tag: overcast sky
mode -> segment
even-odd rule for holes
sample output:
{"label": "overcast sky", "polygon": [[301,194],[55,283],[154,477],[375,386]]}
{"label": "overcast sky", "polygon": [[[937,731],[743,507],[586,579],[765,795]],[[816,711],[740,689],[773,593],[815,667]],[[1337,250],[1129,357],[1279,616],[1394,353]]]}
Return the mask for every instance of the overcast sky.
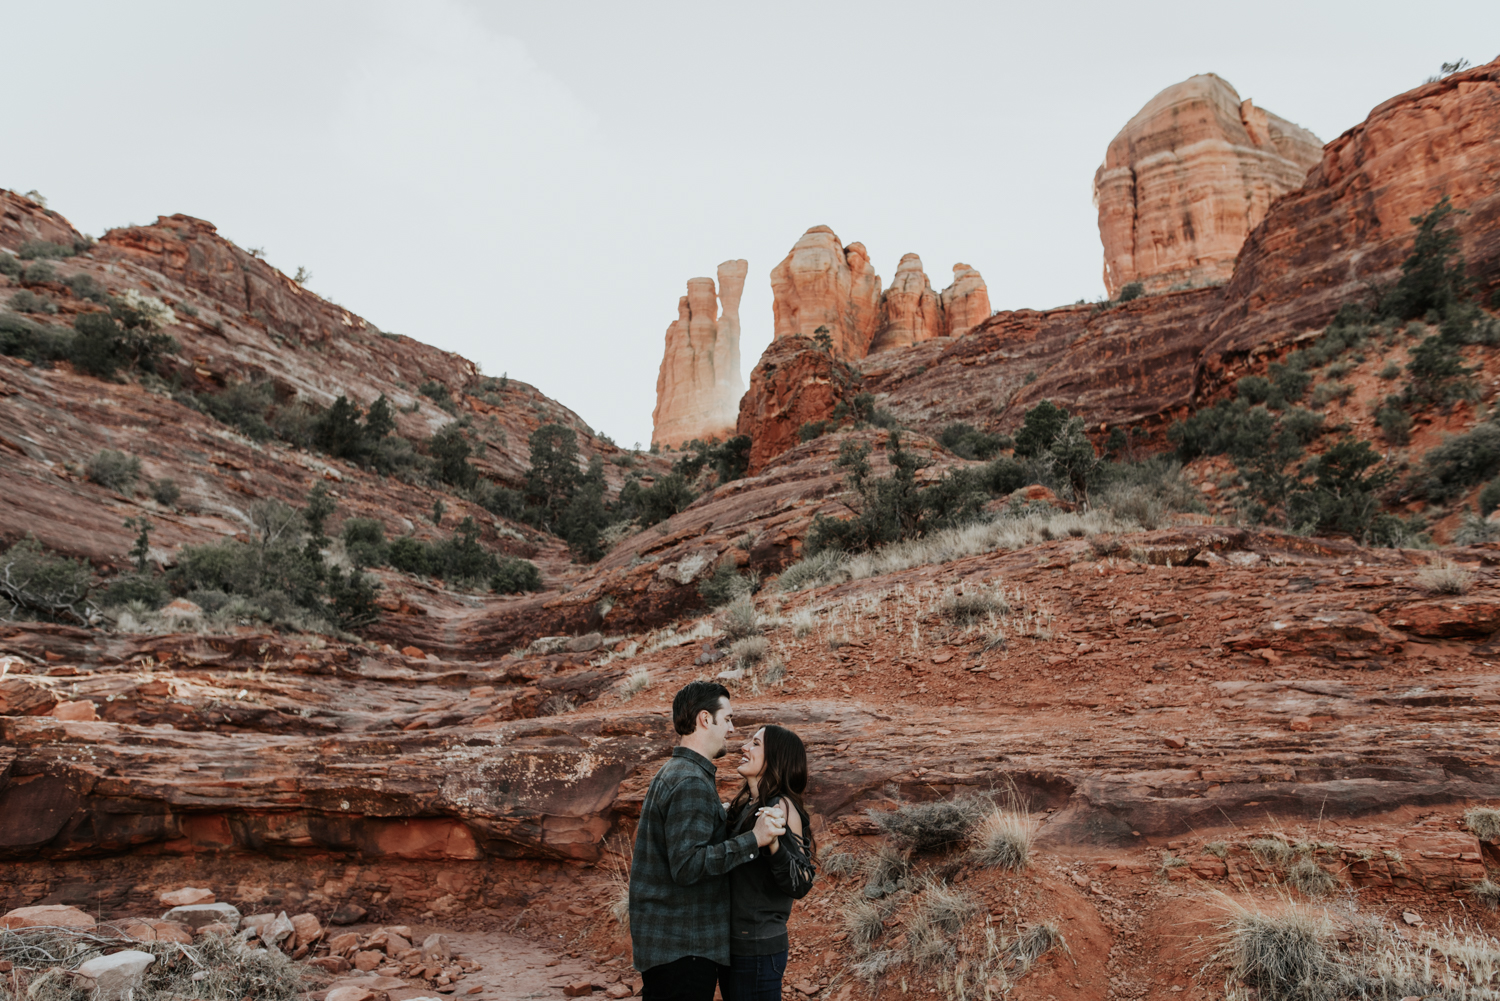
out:
{"label": "overcast sky", "polygon": [[664,333],[687,281],[734,257],[749,259],[741,345],[747,377],[773,329],[768,273],[809,226],[826,223],[846,242],[863,241],[887,286],[903,253],[919,252],[935,289],[948,285],[955,261],[981,270],[996,308],[1046,307],[1102,295],[1101,255],[1090,183],[1110,138],[1158,91],[1195,73],[1215,71],[1260,105],[1329,139],[1360,122],[1371,108],[1462,56],[1480,64],[1500,53],[1500,3],[1484,2],[1200,3],[821,3],[417,2],[83,3],[0,0],[7,81],[0,186],[37,191],[87,233],[180,211],[210,220],[241,247],[262,247],[280,269],[309,268],[312,288],[388,329],[408,334],[534,384],[625,445],[648,441]]}

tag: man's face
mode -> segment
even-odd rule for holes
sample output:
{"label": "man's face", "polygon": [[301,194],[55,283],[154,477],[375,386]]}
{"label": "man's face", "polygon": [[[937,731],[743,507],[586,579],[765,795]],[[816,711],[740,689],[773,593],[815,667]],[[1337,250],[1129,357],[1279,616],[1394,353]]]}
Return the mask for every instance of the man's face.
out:
{"label": "man's face", "polygon": [[725,755],[728,747],[728,734],[734,731],[732,709],[729,699],[721,697],[720,702],[721,707],[717,714],[700,713],[699,726],[711,739],[711,759],[716,759]]}

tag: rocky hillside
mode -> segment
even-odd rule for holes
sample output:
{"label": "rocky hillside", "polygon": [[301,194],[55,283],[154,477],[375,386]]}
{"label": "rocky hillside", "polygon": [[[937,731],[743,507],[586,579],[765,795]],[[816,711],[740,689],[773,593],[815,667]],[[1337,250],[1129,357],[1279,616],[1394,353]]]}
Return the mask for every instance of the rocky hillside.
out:
{"label": "rocky hillside", "polygon": [[[86,240],[32,199],[4,195],[0,439],[9,550],[28,533],[95,586],[136,588],[107,614],[10,615],[0,629],[0,909],[58,905],[111,921],[145,949],[162,934],[204,948],[223,928],[176,927],[160,896],[190,883],[256,917],[264,945],[315,960],[302,986],[321,1001],[527,996],[637,993],[619,903],[644,790],[670,748],[669,699],[685,681],[716,676],[730,687],[742,736],[771,721],[801,732],[811,755],[810,807],[823,865],[815,890],[794,909],[787,986],[802,998],[860,1001],[902,993],[1049,999],[1296,996],[1256,943],[1304,941],[1295,975],[1397,998],[1493,990],[1500,896],[1500,787],[1494,719],[1500,688],[1500,544],[1473,511],[1500,470],[1494,301],[1500,64],[1489,64],[1397,96],[1328,147],[1303,188],[1271,204],[1226,285],[990,317],[973,329],[861,356],[799,327],[772,343],[739,407],[749,451],[624,454],[530,386],[482,376],[460,358],[369,326],[186,216]],[[223,538],[285,570],[284,588],[345,586],[368,564],[379,618],[316,628],[176,600]],[[494,594],[454,559],[533,560],[541,590]],[[879,302],[861,256],[813,233],[849,272],[840,293]],[[441,963],[412,944],[437,933],[469,936],[462,964]],[[552,423],[575,433],[579,456],[533,448],[533,433]],[[592,563],[569,532],[601,511],[611,519]],[[13,986],[41,974],[32,955],[5,953]],[[308,928],[308,941],[264,934],[283,910]],[[486,935],[528,939],[471,962]],[[381,522],[385,539],[343,530],[358,517]],[[719,762],[721,791],[736,791],[733,754]],[[315,943],[327,922],[348,923],[349,936]],[[446,545],[443,566],[401,562]],[[875,312],[842,334],[875,336]]]}

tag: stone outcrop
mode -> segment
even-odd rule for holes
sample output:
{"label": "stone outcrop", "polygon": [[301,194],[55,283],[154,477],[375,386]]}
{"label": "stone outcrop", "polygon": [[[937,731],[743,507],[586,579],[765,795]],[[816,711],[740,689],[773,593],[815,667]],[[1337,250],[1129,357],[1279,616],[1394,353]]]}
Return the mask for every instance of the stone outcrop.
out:
{"label": "stone outcrop", "polygon": [[1324,326],[1345,302],[1369,302],[1369,286],[1393,283],[1412,247],[1413,217],[1427,213],[1445,194],[1465,214],[1449,217],[1477,290],[1486,302],[1500,286],[1500,59],[1410,90],[1375,107],[1364,122],[1330,142],[1303,187],[1279,201],[1244,245],[1220,315],[1213,321],[1204,361],[1215,372],[1259,346]]}
{"label": "stone outcrop", "polygon": [[820,225],[809,229],[771,273],[775,339],[796,335],[813,338],[820,327],[827,327],[834,352],[845,358],[861,358],[867,353],[880,324],[882,284],[862,243],[843,244],[829,227]]}
{"label": "stone outcrop", "polygon": [[26,242],[35,241],[52,243],[71,248],[82,237],[63,216],[24,196],[0,188],[0,248],[16,252]]}
{"label": "stone outcrop", "polygon": [[1274,199],[1301,186],[1308,172],[1320,159],[1322,142],[1311,133],[1243,99],[1228,82],[1213,74],[1200,74],[1164,90],[1150,101],[1110,143],[1104,162],[1095,174],[1094,193],[1104,251],[1104,281],[1112,299],[1129,283],[1140,282],[1149,293],[1173,287],[1221,283],[1229,278],[1246,235],[1260,223]]}
{"label": "stone outcrop", "polygon": [[792,335],[775,339],[768,347],[752,373],[750,386],[741,401],[737,433],[752,437],[749,472],[758,472],[772,459],[799,443],[799,432],[804,424],[828,419],[839,402],[857,394],[862,386],[858,373],[840,357],[801,335]]}
{"label": "stone outcrop", "polygon": [[748,269],[746,260],[732,260],[719,265],[717,294],[713,278],[694,278],[687,281],[688,294],[679,300],[679,318],[667,329],[665,349],[657,383],[657,403],[653,415],[653,442],[674,448],[694,439],[729,436],[733,431],[745,385],[740,371],[740,332],[739,305]]}

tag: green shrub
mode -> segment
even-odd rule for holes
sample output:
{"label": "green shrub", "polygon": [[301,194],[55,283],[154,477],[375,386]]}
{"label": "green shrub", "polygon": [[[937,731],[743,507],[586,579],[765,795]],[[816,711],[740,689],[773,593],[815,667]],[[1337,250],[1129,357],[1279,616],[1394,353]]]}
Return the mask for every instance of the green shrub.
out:
{"label": "green shrub", "polygon": [[1431,311],[1442,313],[1463,298],[1469,288],[1464,260],[1458,252],[1460,235],[1448,220],[1449,216],[1467,214],[1452,206],[1449,196],[1444,195],[1427,214],[1409,219],[1417,228],[1412,252],[1402,264],[1402,277],[1383,299],[1380,310],[1387,315],[1404,319],[1424,316]]}
{"label": "green shrub", "polygon": [[1342,402],[1348,398],[1353,392],[1353,386],[1345,383],[1335,382],[1326,382],[1318,384],[1313,393],[1312,401],[1314,406],[1322,407],[1335,400]]}
{"label": "green shrub", "polygon": [[805,558],[783,570],[776,582],[779,590],[789,592],[822,586],[844,577],[843,570],[848,558],[838,550],[827,550]]}
{"label": "green shrub", "polygon": [[633,511],[643,527],[654,525],[683,510],[695,500],[698,496],[681,473],[673,472],[659,479],[651,487],[641,487],[639,479],[634,477],[626,481],[620,492],[619,503],[623,512],[628,514]]}
{"label": "green shrub", "polygon": [[87,562],[65,558],[48,552],[34,536],[29,534],[0,555],[0,598],[10,604],[9,618],[17,618],[22,611],[49,621],[69,621],[81,624],[86,620],[82,607],[89,588],[91,570]]}
{"label": "green shrub", "polygon": [[1293,525],[1312,530],[1344,532],[1359,538],[1366,538],[1379,511],[1377,492],[1392,479],[1389,471],[1375,468],[1381,465],[1381,458],[1366,441],[1345,437],[1320,455],[1313,458],[1299,470],[1299,479],[1312,476],[1312,482],[1295,490],[1287,501],[1288,516]]}
{"label": "green shrub", "polygon": [[468,461],[473,451],[463,428],[456,422],[446,425],[428,439],[426,446],[433,465],[433,471],[439,480],[460,488],[471,488],[477,480],[477,471]]}
{"label": "green shrub", "polygon": [[48,259],[60,259],[74,256],[75,250],[74,245],[65,245],[39,240],[28,240],[23,242],[17,252],[17,256],[23,260]]}
{"label": "green shrub", "polygon": [[79,272],[65,278],[64,283],[74,294],[80,298],[103,304],[107,304],[109,298],[106,291],[90,274]]}
{"label": "green shrub", "polygon": [[86,474],[89,480],[108,489],[121,493],[128,493],[141,473],[141,463],[137,457],[116,450],[106,449],[95,454],[86,462]]}
{"label": "green shrub", "polygon": [[98,604],[105,609],[125,606],[135,602],[140,602],[150,609],[160,608],[168,600],[169,594],[164,581],[148,573],[137,572],[120,575],[110,582],[98,595]]}
{"label": "green shrub", "polygon": [[1500,473],[1500,424],[1485,423],[1462,435],[1448,437],[1424,456],[1420,484],[1423,493],[1432,500],[1445,501]]}
{"label": "green shrub", "polygon": [[42,314],[55,314],[58,308],[47,296],[39,295],[29,290],[23,289],[13,294],[8,301],[9,308],[19,313]]}
{"label": "green shrub", "polygon": [[341,527],[341,537],[346,551],[351,561],[357,566],[385,566],[389,559],[389,547],[386,540],[383,524],[377,519],[351,518],[345,520]]}
{"label": "green shrub", "polygon": [[1500,477],[1489,483],[1480,491],[1477,502],[1480,516],[1486,518],[1500,505]]}
{"label": "green shrub", "polygon": [[754,593],[759,587],[759,575],[753,571],[740,572],[732,558],[725,557],[717,563],[710,574],[699,582],[698,591],[710,607],[717,607],[731,603],[736,599]]}
{"label": "green shrub", "polygon": [[716,439],[707,443],[694,439],[684,447],[691,453],[675,461],[671,470],[689,480],[696,478],[705,467],[714,473],[717,484],[723,484],[743,477],[747,473],[752,440],[748,435],[737,435],[720,444]]}
{"label": "green shrub", "polygon": [[[101,378],[110,378],[119,370],[155,371],[161,356],[179,347],[174,339],[157,331],[151,322],[134,309],[120,308],[110,313],[82,313],[75,318],[71,361],[83,372]],[[125,317],[124,325],[117,319],[117,315]]]}
{"label": "green shrub", "polygon": [[472,587],[491,580],[501,572],[501,562],[478,542],[480,530],[471,517],[466,517],[446,541],[426,542],[410,536],[400,537],[390,542],[387,551],[387,559],[390,566],[404,572],[440,578],[453,587]]}
{"label": "green shrub", "polygon": [[1379,378],[1386,381],[1390,381],[1399,377],[1402,371],[1401,366],[1393,360],[1387,362],[1379,371],[1377,374]]}
{"label": "green shrub", "polygon": [[1375,416],[1376,422],[1386,440],[1394,445],[1407,445],[1410,440],[1410,430],[1413,424],[1412,418],[1400,404],[1400,397],[1392,395],[1388,397]]}
{"label": "green shrub", "polygon": [[508,594],[543,590],[543,585],[540,573],[537,567],[529,561],[513,557],[507,557],[500,560],[496,572],[490,577],[490,587],[495,593]]}
{"label": "green shrub", "polygon": [[1404,398],[1408,402],[1420,405],[1427,404],[1448,405],[1460,400],[1476,398],[1477,388],[1472,379],[1475,370],[1463,364],[1463,358],[1457,346],[1436,335],[1431,335],[1413,348],[1406,368],[1409,378]]}
{"label": "green shrub", "polygon": [[199,395],[193,399],[198,408],[221,422],[235,428],[254,441],[267,441],[277,433],[265,419],[274,399],[274,386],[269,382],[236,382],[217,393]]}
{"label": "green shrub", "polygon": [[22,358],[34,364],[45,366],[52,362],[70,357],[73,338],[71,332],[48,326],[35,325],[13,314],[0,314],[0,354]]}
{"label": "green shrub", "polygon": [[946,449],[963,458],[985,460],[991,459],[1001,450],[1012,445],[1009,436],[982,431],[966,423],[947,424],[939,434],[937,439]]}
{"label": "green shrub", "polygon": [[0,250],[0,273],[11,278],[19,278],[23,272],[24,268],[17,258],[4,250]]}
{"label": "green shrub", "polygon": [[39,262],[27,266],[22,273],[21,280],[28,284],[37,284],[57,281],[58,276],[56,269],[47,263]]}
{"label": "green shrub", "polygon": [[1145,293],[1144,285],[1139,282],[1132,282],[1126,284],[1121,290],[1117,301],[1121,303],[1131,301],[1144,295]]}
{"label": "green shrub", "polygon": [[419,386],[418,391],[421,395],[426,396],[442,409],[452,414],[457,415],[457,405],[448,387],[443,383],[430,379]]}
{"label": "green shrub", "polygon": [[380,611],[374,600],[380,587],[375,579],[355,568],[346,573],[336,565],[326,567],[326,579],[325,588],[328,599],[326,607],[320,610],[336,625],[343,630],[354,630],[374,623],[380,618]]}
{"label": "green shrub", "polygon": [[916,804],[904,804],[891,811],[867,810],[867,816],[898,847],[918,852],[938,851],[963,843],[977,823],[993,809],[993,803],[976,796]]}
{"label": "green shrub", "polygon": [[836,422],[829,420],[807,421],[798,428],[798,441],[804,443],[816,439],[836,427]]}
{"label": "green shrub", "polygon": [[158,504],[167,507],[174,507],[177,503],[181,496],[181,491],[175,480],[168,478],[160,478],[151,482],[148,489],[151,496]]}

